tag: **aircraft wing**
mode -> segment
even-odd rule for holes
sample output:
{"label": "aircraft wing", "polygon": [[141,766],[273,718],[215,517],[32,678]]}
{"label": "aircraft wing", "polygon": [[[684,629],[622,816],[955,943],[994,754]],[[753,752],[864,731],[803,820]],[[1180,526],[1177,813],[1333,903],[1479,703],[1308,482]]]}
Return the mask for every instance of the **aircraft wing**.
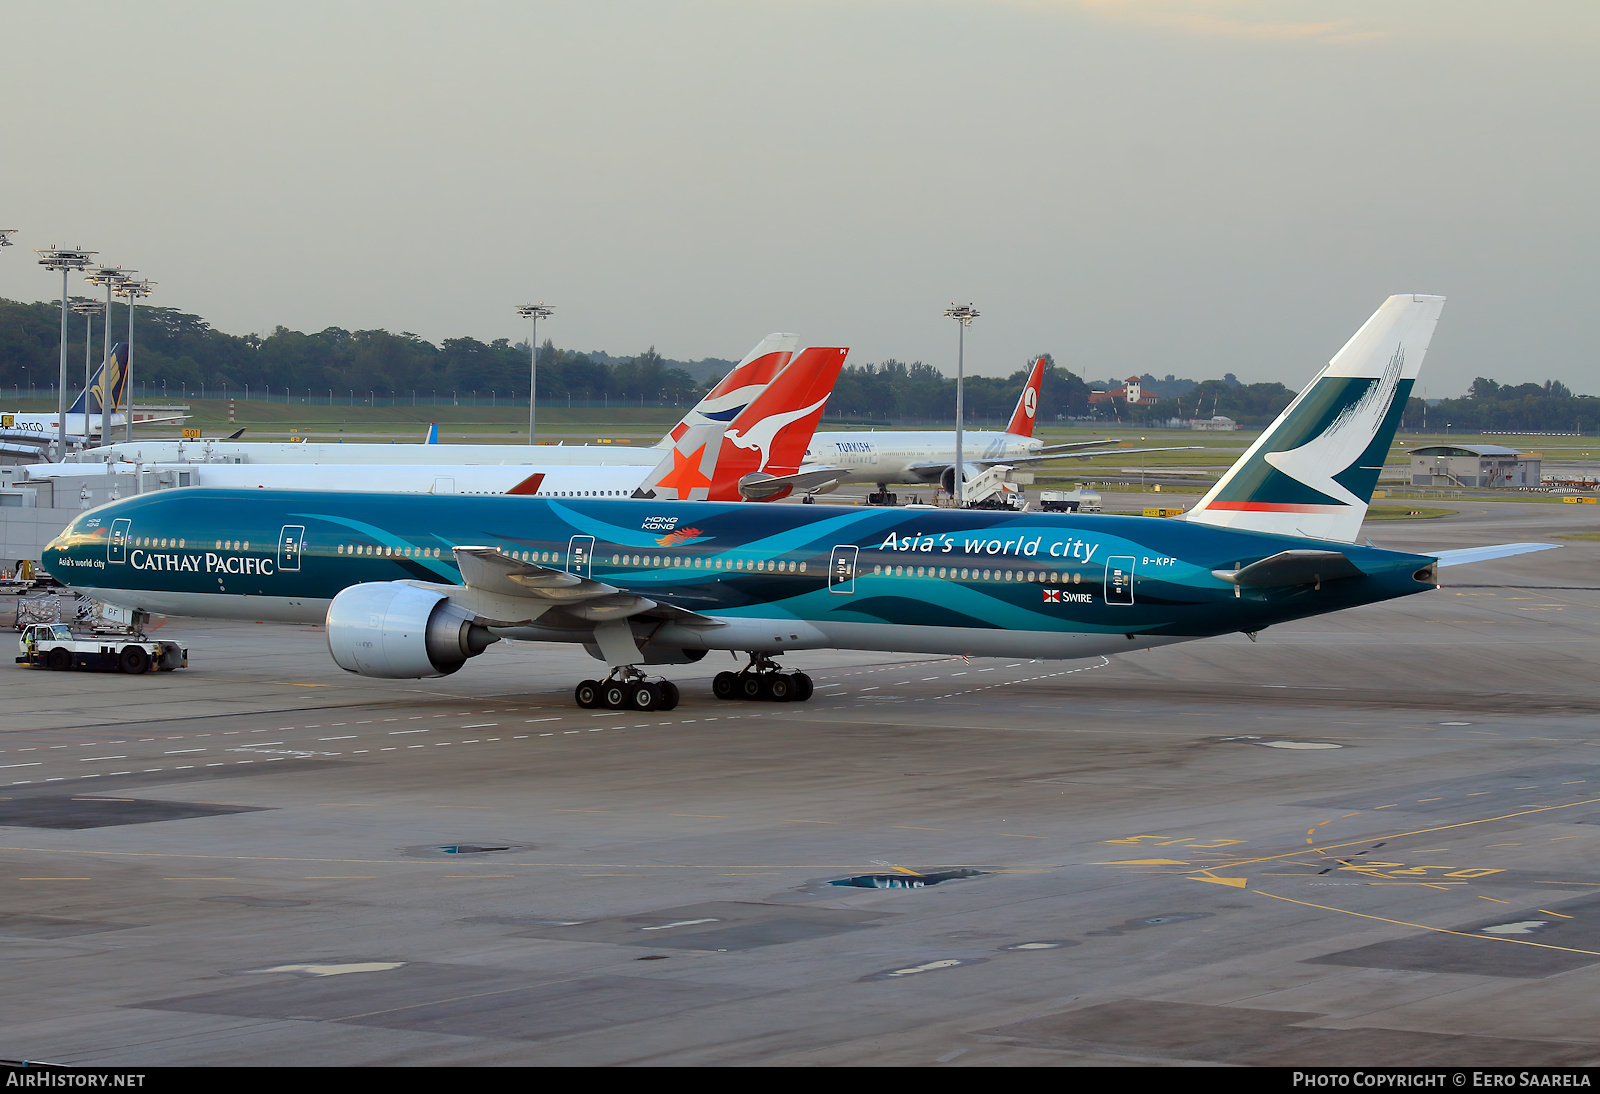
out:
{"label": "aircraft wing", "polygon": [[[1205,446],[1171,446],[1163,447],[1129,449],[1125,448],[1103,449],[1085,452],[1036,452],[1025,455],[978,459],[966,459],[966,463],[976,467],[1007,466],[1075,457],[1085,459],[1096,456],[1123,455],[1149,452],[1199,450]],[[908,470],[929,481],[936,479],[950,464],[946,462],[913,464]]]}
{"label": "aircraft wing", "polygon": [[464,582],[470,592],[488,594],[488,603],[468,605],[492,618],[508,617],[507,624],[540,617],[551,608],[560,608],[567,614],[595,624],[644,615],[687,625],[720,626],[720,622],[694,612],[624,591],[609,584],[539,564],[520,561],[492,547],[463,546],[453,549]]}
{"label": "aircraft wing", "polygon": [[1458,549],[1424,552],[1419,553],[1436,557],[1439,567],[1474,563],[1499,558],[1558,548],[1562,545],[1532,542],[1517,543]]}
{"label": "aircraft wing", "polygon": [[1034,462],[1073,457],[1085,459],[1100,456],[1118,456],[1141,453],[1171,451],[1203,450],[1205,446],[1167,446],[1163,447],[1102,449],[1088,452],[1042,452],[1016,458],[973,461],[984,465]]}
{"label": "aircraft wing", "polygon": [[1212,570],[1212,576],[1244,588],[1269,588],[1321,583],[1345,578],[1362,576],[1363,572],[1341,552],[1316,550],[1287,550],[1236,570]]}

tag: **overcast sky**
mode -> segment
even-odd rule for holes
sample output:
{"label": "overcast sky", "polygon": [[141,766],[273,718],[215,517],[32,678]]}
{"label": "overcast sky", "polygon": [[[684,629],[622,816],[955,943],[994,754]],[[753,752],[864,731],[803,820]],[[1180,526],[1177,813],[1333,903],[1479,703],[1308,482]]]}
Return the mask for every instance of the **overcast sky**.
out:
{"label": "overcast sky", "polygon": [[104,4],[10,1],[0,76],[0,226],[20,230],[0,259],[0,296],[34,301],[60,290],[30,248],[78,243],[160,282],[152,302],[198,313],[226,332],[388,327],[425,336],[525,337],[512,305],[542,298],[558,309],[541,330],[560,345],[632,354],[652,344],[670,358],[738,357],[770,330],[796,330],[811,344],[852,346],[852,361],[923,358],[953,373],[956,331],[941,309],[970,299],[982,312],[966,342],[970,370],[1006,374],[1040,350],[1090,378],[1143,372],[1303,383],[1390,293],[1427,291],[1451,298],[1420,382],[1435,397],[1459,393],[1480,373],[1508,382],[1555,378],[1597,394],[1595,320],[1600,246],[1600,5],[1584,0],[1518,4],[1452,0],[737,0],[420,3]]}

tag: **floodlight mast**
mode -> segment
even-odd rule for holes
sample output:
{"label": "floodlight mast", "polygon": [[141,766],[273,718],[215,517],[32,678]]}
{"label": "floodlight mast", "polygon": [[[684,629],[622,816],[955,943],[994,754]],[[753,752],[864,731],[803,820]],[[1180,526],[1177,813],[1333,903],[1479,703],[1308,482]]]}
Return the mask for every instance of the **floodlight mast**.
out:
{"label": "floodlight mast", "polygon": [[541,302],[535,304],[519,305],[515,307],[519,316],[533,320],[533,324],[530,342],[530,382],[529,445],[535,445],[536,403],[536,379],[538,346],[537,333],[537,324],[539,319],[546,318],[553,314],[554,308]]}
{"label": "floodlight mast", "polygon": [[61,304],[60,361],[58,392],[58,444],[56,456],[57,463],[65,460],[67,445],[66,411],[67,355],[67,313],[69,309],[68,278],[71,271],[84,269],[92,264],[92,259],[96,252],[75,248],[56,248],[53,244],[50,248],[36,249],[39,264],[52,271],[61,271],[63,280],[63,288]]}
{"label": "floodlight mast", "polygon": [[[86,276],[85,280],[91,284],[104,285],[106,289],[103,360],[109,362],[111,357],[110,326],[112,311],[112,293],[120,283],[130,280],[137,271],[120,267],[100,266]],[[108,378],[103,381],[101,400],[101,427],[99,435],[104,444],[110,425],[106,401],[118,384],[109,381],[114,378]],[[85,407],[86,420],[85,425],[87,431],[88,402],[86,398]]]}
{"label": "floodlight mast", "polygon": [[0,248],[14,246],[10,237],[18,231],[17,229],[0,229]]}
{"label": "floodlight mast", "polygon": [[127,298],[129,311],[127,344],[128,350],[128,361],[126,371],[126,388],[128,403],[126,410],[126,423],[125,440],[130,443],[133,439],[134,407],[133,366],[133,331],[135,306],[137,298],[150,295],[155,283],[147,279],[141,280],[128,279],[121,282],[113,290],[116,295]]}
{"label": "floodlight mast", "polygon": [[[83,315],[86,321],[85,365],[83,394],[84,404],[82,437],[84,449],[89,446],[89,392],[91,376],[92,342],[92,319],[102,312],[102,305],[97,301],[79,297],[72,302],[72,309],[76,314]],[[106,325],[110,324],[108,315]]]}
{"label": "floodlight mast", "polygon": [[956,383],[956,421],[955,465],[953,482],[956,504],[959,509],[965,506],[963,440],[964,418],[964,334],[966,329],[980,313],[970,304],[960,305],[953,303],[944,312],[944,317],[956,320],[959,325],[958,342],[958,365]]}

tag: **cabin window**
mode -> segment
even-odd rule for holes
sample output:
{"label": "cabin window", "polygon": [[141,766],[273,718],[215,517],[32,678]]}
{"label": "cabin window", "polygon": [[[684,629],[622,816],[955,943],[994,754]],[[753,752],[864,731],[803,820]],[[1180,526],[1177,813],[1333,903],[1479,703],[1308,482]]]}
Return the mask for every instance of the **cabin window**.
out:
{"label": "cabin window", "polygon": [[802,561],[799,566],[799,572],[806,572],[807,563]]}

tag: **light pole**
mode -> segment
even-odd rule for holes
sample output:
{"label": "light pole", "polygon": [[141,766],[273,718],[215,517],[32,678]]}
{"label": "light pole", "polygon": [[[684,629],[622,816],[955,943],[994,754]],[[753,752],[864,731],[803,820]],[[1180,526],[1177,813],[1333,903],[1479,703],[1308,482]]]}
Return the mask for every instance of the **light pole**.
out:
{"label": "light pole", "polygon": [[[102,313],[102,306],[98,301],[86,299],[77,299],[72,302],[72,310],[86,319],[85,366],[83,396],[84,403],[83,418],[83,447],[88,448],[90,434],[89,417],[92,341],[92,318]],[[109,313],[105,326],[109,327]]]}
{"label": "light pole", "polygon": [[956,381],[956,430],[954,486],[956,504],[958,508],[964,507],[964,468],[963,445],[964,407],[964,334],[967,327],[980,313],[969,304],[959,305],[952,303],[944,312],[944,317],[956,320],[959,325],[958,342],[958,365]]}
{"label": "light pole", "polygon": [[128,356],[126,385],[128,406],[126,412],[126,425],[125,438],[127,442],[133,441],[134,405],[134,373],[133,350],[134,314],[136,299],[151,294],[155,283],[146,279],[141,280],[129,279],[120,283],[113,290],[117,296],[125,297],[128,301],[128,334],[127,338]]}
{"label": "light pole", "polygon": [[[123,282],[131,279],[134,270],[125,270],[120,267],[102,266],[90,272],[84,279],[91,284],[104,285],[106,289],[104,336],[104,361],[109,365],[111,358],[110,325],[112,313],[112,295],[115,288]],[[101,427],[100,434],[103,444],[110,427],[106,401],[113,397],[118,385],[119,376],[103,374],[101,397]],[[86,415],[89,409],[87,397],[84,410]],[[88,422],[86,417],[85,427],[87,432]]]}
{"label": "light pole", "polygon": [[537,324],[539,319],[550,317],[554,309],[541,301],[537,304],[521,305],[515,307],[518,315],[532,320],[532,335],[530,339],[530,388],[529,445],[535,444],[536,396],[536,372],[538,345],[537,336]]}
{"label": "light pole", "polygon": [[12,235],[16,233],[17,229],[0,229],[0,248],[14,246],[10,238]]}
{"label": "light pole", "polygon": [[67,442],[65,392],[67,379],[67,349],[68,276],[72,271],[86,268],[91,264],[93,255],[97,253],[79,248],[57,248],[53,246],[46,249],[36,249],[39,264],[52,271],[61,271],[63,280],[63,289],[61,307],[60,362],[58,396],[58,439],[57,462],[65,460]]}

